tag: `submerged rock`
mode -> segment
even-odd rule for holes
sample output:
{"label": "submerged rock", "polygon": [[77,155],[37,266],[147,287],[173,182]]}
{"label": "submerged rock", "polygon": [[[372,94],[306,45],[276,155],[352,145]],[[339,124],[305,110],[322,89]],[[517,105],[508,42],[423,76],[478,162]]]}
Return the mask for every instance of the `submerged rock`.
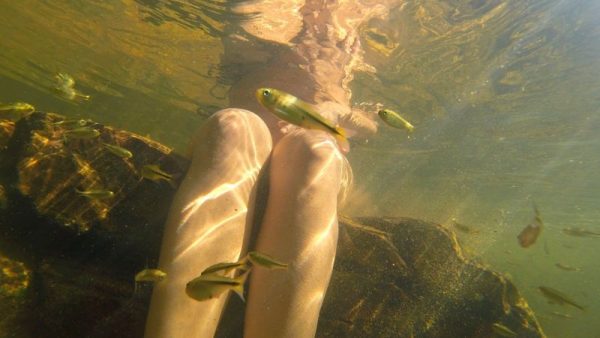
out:
{"label": "submerged rock", "polygon": [[[492,324],[500,323],[517,333],[519,337],[544,337],[540,327],[532,312],[513,284],[499,274],[470,261],[464,257],[453,233],[440,225],[408,218],[370,218],[343,219],[335,272],[323,308],[318,335],[325,337],[353,336],[360,337],[492,337]],[[397,255],[407,264],[400,264]]]}
{"label": "submerged rock", "polygon": [[0,151],[4,150],[8,143],[8,142],[12,135],[14,131],[14,122],[7,120],[0,120]]}
{"label": "submerged rock", "polygon": [[[99,137],[82,140],[64,140],[65,127],[61,116],[36,112],[11,125],[0,122],[0,137],[0,184],[5,206],[0,211],[0,337],[142,337],[150,289],[142,287],[134,294],[134,275],[142,268],[154,265],[158,256],[163,226],[175,189],[164,182],[157,183],[139,178],[138,172],[145,164],[156,164],[169,173],[182,177],[189,163],[165,147],[144,137],[91,122],[85,123],[100,132]],[[500,275],[465,258],[452,232],[437,224],[406,218],[342,218],[336,263],[319,321],[317,337],[492,337],[493,324],[498,323],[517,333],[518,337],[544,337],[535,317],[512,283]],[[243,302],[232,296],[219,328],[218,337],[241,337],[243,321]],[[99,186],[114,191],[114,198],[103,200],[85,198],[75,191]],[[118,145],[133,151],[134,157],[123,159],[103,148],[103,142]]]}
{"label": "submerged rock", "polygon": [[[149,181],[140,177],[139,169],[148,164],[155,164],[180,179],[187,168],[187,160],[171,152],[169,148],[147,138],[90,121],[83,121],[84,126],[99,131],[99,136],[89,139],[65,138],[65,132],[71,128],[61,115],[35,112],[15,122],[0,121],[0,249],[7,258],[23,263],[31,278],[26,290],[8,302],[0,301],[0,337],[81,337],[114,335],[131,337],[142,336],[148,293],[133,294],[133,275],[147,264],[156,264],[163,226],[172,199],[176,190],[167,183]],[[80,194],[75,190],[101,189],[113,190],[115,197],[108,199],[89,199]],[[107,150],[103,143],[117,144],[133,152],[133,158],[124,159]],[[6,278],[0,278],[0,295],[13,288]]]}
{"label": "submerged rock", "polygon": [[[492,324],[499,323],[516,332],[518,337],[545,337],[533,313],[512,283],[499,274],[467,260],[464,256],[453,233],[440,225],[408,218],[385,218],[373,217],[352,219],[340,217],[340,234],[334,270],[320,316],[316,337],[449,337],[493,337]],[[241,337],[243,305],[233,298],[220,328],[219,337]]]}
{"label": "submerged rock", "polygon": [[[54,114],[36,112],[18,121],[3,158],[3,165],[14,169],[17,175],[16,182],[19,193],[31,199],[38,213],[81,232],[87,232],[94,227],[98,230],[110,231],[120,226],[140,226],[144,224],[138,220],[122,224],[124,215],[142,215],[152,219],[157,211],[155,200],[160,199],[165,188],[153,182],[142,179],[139,173],[143,165],[156,164],[172,174],[181,176],[188,164],[176,155],[170,156],[171,149],[142,136],[108,127],[91,121],[84,121],[86,129],[99,132],[99,136],[88,139],[71,138],[69,132],[74,129],[65,128],[64,117]],[[92,189],[114,191],[114,197],[109,199],[91,199],[81,195],[77,190],[83,191]],[[108,151],[105,144],[117,145],[127,149],[135,155],[131,158],[123,159]]]}
{"label": "submerged rock", "polygon": [[15,336],[21,335],[8,335],[9,331],[13,333],[22,331],[23,328],[15,327],[13,320],[20,315],[19,311],[14,310],[24,310],[23,304],[27,301],[26,292],[31,282],[31,271],[21,262],[10,259],[0,252],[0,337]]}

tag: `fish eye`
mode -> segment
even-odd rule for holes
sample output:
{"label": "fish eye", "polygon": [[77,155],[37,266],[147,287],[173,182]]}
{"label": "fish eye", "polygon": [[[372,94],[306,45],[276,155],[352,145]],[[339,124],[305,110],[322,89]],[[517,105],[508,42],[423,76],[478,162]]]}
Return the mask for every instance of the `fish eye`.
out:
{"label": "fish eye", "polygon": [[264,91],[263,89],[263,96],[268,97],[271,95],[271,91],[269,89],[265,89]]}

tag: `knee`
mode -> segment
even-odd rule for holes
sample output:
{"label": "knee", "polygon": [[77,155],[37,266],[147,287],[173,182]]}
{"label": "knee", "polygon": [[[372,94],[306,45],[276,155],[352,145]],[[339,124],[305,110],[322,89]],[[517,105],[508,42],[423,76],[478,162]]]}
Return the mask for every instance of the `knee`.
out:
{"label": "knee", "polygon": [[228,108],[219,111],[213,115],[206,121],[206,125],[213,130],[217,130],[224,134],[244,135],[251,134],[259,135],[263,137],[270,136],[268,129],[264,122],[255,114],[248,110],[236,108]]}
{"label": "knee", "polygon": [[314,168],[326,169],[328,171],[339,172],[343,164],[343,156],[337,146],[334,138],[325,132],[312,130],[298,130],[286,135],[279,143],[276,148],[273,156],[281,158],[286,161],[297,164],[299,166],[307,166],[307,169]]}
{"label": "knee", "polygon": [[203,148],[223,147],[226,143],[235,148],[242,149],[251,149],[262,153],[266,153],[270,152],[272,144],[271,135],[267,127],[260,117],[248,110],[235,108],[227,108],[219,111],[206,120],[195,134],[191,142],[190,153],[195,154],[199,151],[204,151]]}

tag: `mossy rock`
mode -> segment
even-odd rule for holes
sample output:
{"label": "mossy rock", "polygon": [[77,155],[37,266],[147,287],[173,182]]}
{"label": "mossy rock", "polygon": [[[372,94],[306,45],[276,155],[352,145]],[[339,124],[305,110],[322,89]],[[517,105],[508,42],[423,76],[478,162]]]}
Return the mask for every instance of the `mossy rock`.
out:
{"label": "mossy rock", "polygon": [[[149,293],[147,288],[134,295],[133,280],[136,271],[149,264],[156,264],[164,223],[176,189],[165,182],[155,182],[140,178],[139,169],[146,164],[156,164],[177,178],[181,178],[187,169],[188,161],[161,144],[139,135],[89,121],[84,122],[101,133],[97,138],[88,140],[65,140],[64,133],[68,128],[62,122],[65,118],[57,114],[34,112],[16,122],[0,121],[0,229],[0,248],[7,259],[24,265],[29,274],[28,287],[16,297],[0,299],[1,337],[57,337],[124,336],[133,337],[142,335]],[[75,189],[86,189],[96,184],[115,191],[114,198],[106,200],[91,200],[79,195]],[[106,150],[104,143],[117,144],[130,150],[135,155],[128,159],[121,158]],[[0,279],[0,290],[8,290],[12,286],[4,279]]]}
{"label": "mossy rock", "polygon": [[[131,226],[144,224],[143,220],[135,218],[136,214],[151,219],[156,218],[156,213],[164,213],[164,208],[157,207],[165,188],[163,182],[159,183],[144,179],[138,174],[144,165],[155,164],[177,177],[181,177],[187,168],[187,162],[177,155],[171,156],[171,149],[145,137],[99,124],[91,121],[85,122],[87,127],[99,131],[101,135],[92,139],[70,139],[66,137],[65,118],[56,114],[35,112],[18,121],[2,157],[3,167],[11,168],[17,176],[15,182],[20,193],[32,200],[38,213],[82,233],[94,228],[105,231],[110,231],[121,226]],[[77,190],[97,189],[114,191],[115,195],[109,199],[89,199],[79,194]],[[106,149],[104,143],[120,146],[129,150],[135,155],[131,158],[126,159],[118,157]]]}
{"label": "mossy rock", "polygon": [[[0,275],[0,337],[141,337],[151,288],[143,288],[134,294],[133,275],[147,265],[154,266],[159,252],[163,226],[175,189],[166,184],[141,179],[138,172],[144,164],[158,164],[166,171],[182,177],[188,166],[187,160],[174,154],[167,148],[142,136],[91,122],[90,126],[101,133],[97,139],[65,141],[61,115],[34,112],[13,124],[0,122],[0,184],[4,197],[4,208],[0,209],[0,269],[8,268],[10,278]],[[503,276],[465,258],[452,232],[437,224],[406,218],[341,218],[338,250],[332,278],[320,316],[317,337],[493,337],[492,324],[499,323],[513,330],[520,337],[545,337],[532,312],[513,284]],[[233,296],[219,327],[218,337],[241,337],[243,322],[243,303]],[[116,191],[114,199],[103,201],[88,200],[74,190],[99,185]],[[107,151],[102,142],[121,145],[135,153],[132,159],[122,159]],[[26,286],[13,293],[16,284]]]}

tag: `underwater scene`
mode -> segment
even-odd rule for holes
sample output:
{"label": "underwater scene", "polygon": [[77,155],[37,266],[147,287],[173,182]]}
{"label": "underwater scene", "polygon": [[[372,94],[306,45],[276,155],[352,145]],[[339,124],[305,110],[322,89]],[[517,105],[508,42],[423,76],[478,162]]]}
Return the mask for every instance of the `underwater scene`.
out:
{"label": "underwater scene", "polygon": [[600,338],[600,47],[600,0],[346,0],[105,0],[24,0],[0,2],[0,337],[519,337]]}

